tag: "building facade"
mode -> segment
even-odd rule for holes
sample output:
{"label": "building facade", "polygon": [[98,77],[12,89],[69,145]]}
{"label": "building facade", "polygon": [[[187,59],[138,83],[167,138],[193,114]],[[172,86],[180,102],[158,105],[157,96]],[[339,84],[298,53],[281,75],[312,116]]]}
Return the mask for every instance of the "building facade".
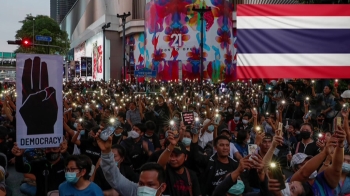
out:
{"label": "building facade", "polygon": [[50,0],[50,17],[56,21],[58,23],[60,23],[69,11],[73,6],[77,0]]}
{"label": "building facade", "polygon": [[[200,43],[201,23],[199,14],[193,11],[192,7],[211,7],[211,11],[204,14],[204,58],[203,79],[216,81],[230,81],[235,78],[234,73],[236,61],[237,42],[236,31],[236,4],[245,3],[259,4],[266,3],[297,3],[296,0],[207,0],[200,1],[196,0],[129,0],[125,1],[113,0],[78,0],[60,24],[62,30],[67,31],[71,44],[71,48],[69,61],[74,75],[88,80],[113,79],[122,79],[124,71],[123,52],[127,55],[125,66],[126,78],[132,78],[136,77],[140,80],[155,78],[159,80],[173,80],[196,79],[200,77]],[[126,20],[125,28],[126,44],[125,51],[123,51],[123,28],[121,24],[121,19],[115,16],[128,12],[132,13]],[[78,71],[85,68],[86,59],[91,58],[93,72],[91,76]],[[101,27],[110,22],[110,27],[103,31]]]}

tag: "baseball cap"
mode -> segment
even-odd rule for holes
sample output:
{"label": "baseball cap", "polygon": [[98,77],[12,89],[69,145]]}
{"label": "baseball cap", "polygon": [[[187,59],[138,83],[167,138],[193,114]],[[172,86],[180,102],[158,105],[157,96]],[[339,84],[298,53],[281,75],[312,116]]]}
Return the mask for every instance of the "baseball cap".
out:
{"label": "baseball cap", "polygon": [[175,154],[179,154],[183,153],[186,154],[186,149],[184,145],[183,146],[182,142],[178,142],[174,147],[173,151]]}
{"label": "baseball cap", "polygon": [[230,135],[231,134],[229,130],[230,129],[224,128],[220,131],[220,135],[221,134],[224,132],[226,132]]}
{"label": "baseball cap", "polygon": [[298,153],[294,155],[293,156],[291,162],[291,167],[294,168],[295,166],[300,164],[304,162],[306,160],[304,159],[311,158],[312,158],[312,156],[304,154],[305,153]]}
{"label": "baseball cap", "polygon": [[345,91],[341,94],[342,99],[343,98],[350,98],[350,90],[347,90]]}

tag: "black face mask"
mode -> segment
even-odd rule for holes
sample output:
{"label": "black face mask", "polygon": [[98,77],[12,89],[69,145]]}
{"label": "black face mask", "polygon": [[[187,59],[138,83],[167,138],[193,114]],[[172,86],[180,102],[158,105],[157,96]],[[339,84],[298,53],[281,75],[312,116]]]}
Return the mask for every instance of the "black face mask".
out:
{"label": "black face mask", "polygon": [[46,153],[46,155],[45,155],[47,160],[50,162],[56,161],[60,156],[60,153],[58,152],[48,152],[50,153]]}
{"label": "black face mask", "polygon": [[303,131],[302,132],[301,130],[300,135],[302,138],[303,139],[309,139],[311,135],[311,132]]}

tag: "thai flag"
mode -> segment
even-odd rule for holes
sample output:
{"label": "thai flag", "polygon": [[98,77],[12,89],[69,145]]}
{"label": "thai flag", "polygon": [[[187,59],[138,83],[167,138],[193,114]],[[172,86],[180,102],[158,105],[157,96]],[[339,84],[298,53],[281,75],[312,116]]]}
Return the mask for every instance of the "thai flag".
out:
{"label": "thai flag", "polygon": [[237,39],[238,43],[237,72],[237,78],[350,78],[350,5],[305,5],[301,4],[293,5],[248,5],[246,4],[237,6]]}

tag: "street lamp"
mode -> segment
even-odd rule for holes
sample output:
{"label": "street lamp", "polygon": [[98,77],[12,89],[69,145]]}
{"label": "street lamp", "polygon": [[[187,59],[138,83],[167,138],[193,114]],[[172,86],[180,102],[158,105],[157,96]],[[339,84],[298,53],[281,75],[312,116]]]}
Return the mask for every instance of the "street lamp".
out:
{"label": "street lamp", "polygon": [[201,51],[200,58],[200,84],[202,84],[203,80],[203,50],[204,42],[203,38],[204,26],[203,20],[204,22],[204,18],[203,16],[205,12],[211,11],[211,7],[205,8],[204,7],[204,3],[202,8],[192,8],[193,11],[198,12],[200,16],[201,26],[201,42],[200,47]]}
{"label": "street lamp", "polygon": [[34,32],[35,28],[35,17],[33,16],[27,16],[26,19],[28,20],[32,20],[32,27],[33,32],[32,35],[33,33],[32,42],[33,45],[32,45],[34,48],[35,34],[35,30]]}
{"label": "street lamp", "polygon": [[129,11],[126,15],[125,11],[123,15],[121,15],[117,14],[117,17],[122,19],[123,33],[123,60],[124,76],[124,81],[126,78],[126,68],[125,64],[126,60],[126,56],[125,51],[126,53],[125,49],[126,45],[125,40],[125,30],[126,18],[132,14]]}
{"label": "street lamp", "polygon": [[103,80],[105,80],[105,29],[109,28],[111,23],[110,22],[106,24],[105,23],[102,27],[103,33]]}

